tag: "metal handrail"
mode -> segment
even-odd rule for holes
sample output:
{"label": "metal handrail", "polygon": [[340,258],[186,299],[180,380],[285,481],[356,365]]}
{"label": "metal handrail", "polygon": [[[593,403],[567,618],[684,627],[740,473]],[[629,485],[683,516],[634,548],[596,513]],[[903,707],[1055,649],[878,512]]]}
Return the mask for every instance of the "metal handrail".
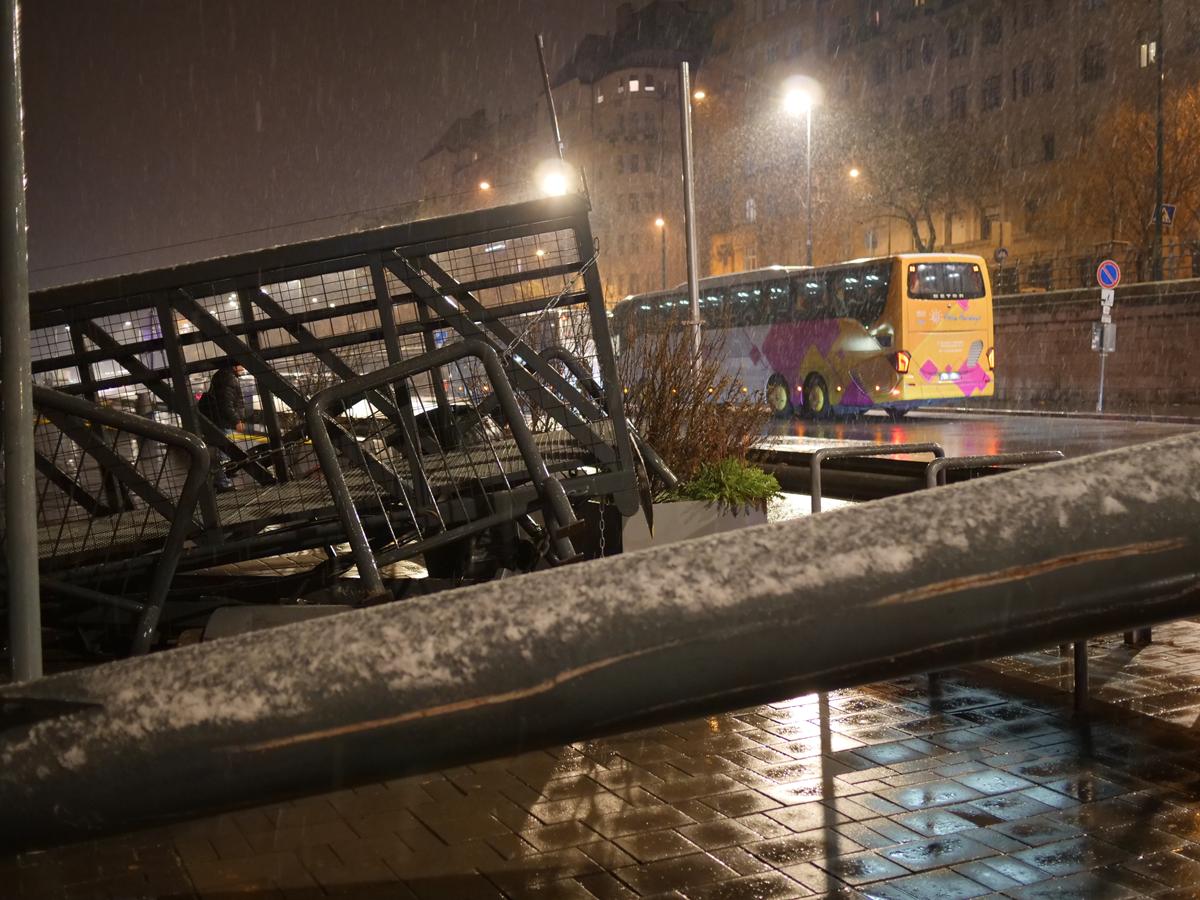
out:
{"label": "metal handrail", "polygon": [[944,448],[935,442],[912,443],[847,447],[822,448],[813,453],[810,464],[811,480],[811,513],[818,513],[822,511],[822,499],[821,468],[824,460],[882,456],[886,456],[898,454],[931,453],[940,460],[945,456]]}
{"label": "metal handrail", "polygon": [[206,445],[197,437],[182,429],[114,408],[100,406],[84,399],[41,386],[33,385],[33,399],[36,407],[49,408],[80,419],[117,429],[182,450],[190,459],[184,482],[170,520],[170,525],[155,567],[146,599],[139,616],[132,651],[136,655],[148,652],[153,642],[168,592],[186,540],[193,530],[200,527],[193,516],[207,482],[210,468],[210,454]]}
{"label": "metal handrail", "polygon": [[1001,454],[947,458],[940,458],[930,463],[926,470],[926,487],[932,488],[946,483],[944,473],[950,470],[1008,465],[1026,465],[1060,461],[1066,457],[1061,451],[1028,451]]}
{"label": "metal handrail", "polygon": [[383,594],[385,590],[376,560],[339,463],[333,441],[325,425],[330,407],[396,381],[470,357],[480,360],[531,478],[553,519],[550,531],[558,558],[564,560],[574,557],[573,545],[563,530],[577,522],[562,484],[549,473],[522,413],[497,351],[481,340],[471,338],[329,387],[315,395],[309,403],[306,415],[312,442],[359,569],[359,574],[371,595]]}

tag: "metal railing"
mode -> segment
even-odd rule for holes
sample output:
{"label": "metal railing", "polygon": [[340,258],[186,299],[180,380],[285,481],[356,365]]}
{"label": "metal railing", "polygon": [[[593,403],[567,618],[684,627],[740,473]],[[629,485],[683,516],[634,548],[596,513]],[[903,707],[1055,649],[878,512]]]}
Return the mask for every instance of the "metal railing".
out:
{"label": "metal railing", "polygon": [[[1149,249],[1123,244],[1115,244],[1084,253],[1070,254],[1045,253],[1010,259],[990,266],[993,293],[997,295],[1036,293],[1096,286],[1096,270],[1104,259],[1114,259],[1122,266],[1123,284],[1153,281],[1153,260]],[[1200,239],[1166,244],[1163,251],[1163,280],[1200,278]]]}
{"label": "metal railing", "polygon": [[210,472],[210,453],[202,441],[185,430],[35,385],[32,398],[39,417],[34,429],[38,496],[39,554],[47,567],[42,593],[108,606],[137,616],[133,653],[147,653],[154,640],[158,623],[187,539],[204,528],[197,512]]}

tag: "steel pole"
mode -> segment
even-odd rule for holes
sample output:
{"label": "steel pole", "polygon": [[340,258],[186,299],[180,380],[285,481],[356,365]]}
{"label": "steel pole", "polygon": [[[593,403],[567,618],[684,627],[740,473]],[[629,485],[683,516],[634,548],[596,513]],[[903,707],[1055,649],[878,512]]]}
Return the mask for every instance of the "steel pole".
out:
{"label": "steel pole", "polygon": [[12,675],[17,682],[41,677],[42,665],[35,474],[31,357],[20,71],[19,0],[4,0],[6,44],[2,50],[6,69],[1,90],[5,136],[3,143],[3,195],[0,199],[8,222],[0,253],[0,342],[3,351],[0,366],[3,407],[5,526],[4,539],[8,572],[9,638],[12,656]]}
{"label": "steel pole", "polygon": [[813,109],[811,102],[807,112],[806,157],[806,213],[807,221],[806,244],[806,263],[810,268],[814,265],[813,242],[813,222],[812,189],[813,180],[812,159]]}
{"label": "steel pole", "polygon": [[[1103,412],[1104,406],[1106,358],[1108,354],[1101,348],[1100,353],[1099,382],[1098,397],[1096,409],[1097,412]],[[1102,331],[1101,341],[1103,342],[1103,329]]]}
{"label": "steel pole", "polygon": [[1165,86],[1164,42],[1165,32],[1164,0],[1158,0],[1157,88],[1156,109],[1156,196],[1153,265],[1153,281],[1161,281],[1163,277],[1163,245],[1164,225],[1163,221],[1165,152],[1164,96]]}
{"label": "steel pole", "polygon": [[681,138],[683,157],[687,274],[695,366],[699,370],[701,353],[701,325],[699,307],[698,268],[698,253],[696,243],[695,205],[694,194],[694,160],[693,156],[691,95],[689,66],[687,62],[681,62],[680,68]]}
{"label": "steel pole", "polygon": [[[1194,615],[1200,607],[1200,500],[1193,477],[1200,464],[1200,434],[1192,434],[851,507],[831,516],[812,516],[568,566],[64,674],[0,690],[9,726],[0,731],[0,846],[13,850],[330,790],[821,691],[938,669]],[[945,522],[968,522],[983,509],[1005,528],[961,529],[948,542]],[[878,534],[893,536],[881,553]]]}
{"label": "steel pole", "polygon": [[661,266],[661,289],[665,291],[667,287],[667,259],[666,238],[665,225],[660,228]]}
{"label": "steel pole", "polygon": [[538,33],[536,37],[536,44],[540,70],[545,94],[552,132],[559,160],[564,160],[565,156],[562,138],[544,52],[544,42],[542,34]]}

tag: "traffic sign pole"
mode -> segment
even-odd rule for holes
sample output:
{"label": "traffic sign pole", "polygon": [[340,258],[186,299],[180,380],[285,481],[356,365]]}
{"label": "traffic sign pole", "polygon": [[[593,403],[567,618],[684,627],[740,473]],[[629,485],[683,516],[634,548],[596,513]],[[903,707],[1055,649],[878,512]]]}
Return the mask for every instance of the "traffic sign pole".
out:
{"label": "traffic sign pole", "polygon": [[1101,289],[1101,317],[1099,327],[1094,340],[1094,349],[1099,349],[1100,361],[1098,396],[1096,411],[1103,413],[1106,360],[1110,347],[1115,346],[1115,327],[1112,323],[1111,311],[1115,301],[1115,289],[1121,280],[1121,272],[1119,264],[1113,260],[1107,258],[1098,265],[1096,276]]}

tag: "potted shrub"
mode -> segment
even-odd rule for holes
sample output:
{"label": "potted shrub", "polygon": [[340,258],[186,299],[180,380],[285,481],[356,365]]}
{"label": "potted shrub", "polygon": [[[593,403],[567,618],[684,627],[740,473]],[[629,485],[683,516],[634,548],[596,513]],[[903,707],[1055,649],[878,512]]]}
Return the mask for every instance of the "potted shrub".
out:
{"label": "potted shrub", "polygon": [[622,352],[617,363],[625,389],[627,414],[639,432],[662,457],[680,481],[676,486],[651,483],[655,500],[651,526],[642,515],[626,520],[623,535],[623,549],[633,550],[766,522],[767,503],[780,492],[777,479],[746,462],[747,453],[761,434],[771,414],[760,392],[751,393],[720,365],[724,350],[719,339],[706,341],[698,357],[688,332],[682,327],[644,335],[622,335]]}

